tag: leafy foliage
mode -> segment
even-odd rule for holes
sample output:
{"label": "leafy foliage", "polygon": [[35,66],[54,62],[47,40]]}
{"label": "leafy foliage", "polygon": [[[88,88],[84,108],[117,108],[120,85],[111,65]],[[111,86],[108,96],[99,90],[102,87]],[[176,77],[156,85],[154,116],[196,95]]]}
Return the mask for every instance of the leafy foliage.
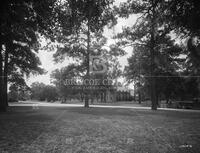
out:
{"label": "leafy foliage", "polygon": [[31,99],[33,99],[43,101],[45,100],[50,101],[55,101],[58,97],[57,91],[56,87],[50,85],[46,85],[42,83],[36,82],[35,82],[31,84]]}

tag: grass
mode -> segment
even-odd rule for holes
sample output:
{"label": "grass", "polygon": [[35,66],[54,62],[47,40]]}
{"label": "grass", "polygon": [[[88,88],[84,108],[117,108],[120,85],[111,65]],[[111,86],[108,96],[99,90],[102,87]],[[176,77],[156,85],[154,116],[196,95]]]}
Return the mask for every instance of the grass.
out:
{"label": "grass", "polygon": [[32,109],[32,107],[11,107],[11,110],[7,113],[0,113],[0,152],[3,153],[51,153],[128,153],[169,153],[174,152],[178,153],[191,152],[198,153],[200,150],[200,113],[196,112],[182,112],[158,110],[159,111],[128,109],[104,108],[88,108],[58,107],[41,107],[38,109]]}

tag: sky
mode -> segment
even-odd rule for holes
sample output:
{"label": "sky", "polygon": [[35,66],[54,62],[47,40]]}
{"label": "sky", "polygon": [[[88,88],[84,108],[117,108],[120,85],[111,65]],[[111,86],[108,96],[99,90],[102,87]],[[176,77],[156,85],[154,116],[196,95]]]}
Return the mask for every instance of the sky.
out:
{"label": "sky", "polygon": [[[56,52],[54,51],[49,52],[44,50],[39,50],[38,55],[38,56],[40,59],[41,63],[41,67],[45,69],[47,72],[46,74],[42,75],[36,75],[38,76],[32,75],[26,79],[27,84],[30,86],[32,83],[37,81],[45,84],[49,84],[51,83],[50,79],[50,75],[52,71],[58,68],[61,68],[66,66],[72,62],[68,59],[67,59],[62,63],[58,63],[58,64],[53,61],[53,54]],[[103,33],[108,39],[108,45],[116,43],[114,42],[116,41],[112,39],[112,36],[118,33],[122,32],[122,27],[130,26],[134,24],[136,21],[137,17],[136,15],[132,15],[127,19],[123,18],[119,18],[118,21],[117,25],[115,26],[111,29],[105,28]],[[127,59],[129,57],[132,55],[132,48],[128,47],[130,48],[125,48],[125,50],[127,54],[119,59],[119,61],[123,68],[128,64]],[[123,2],[127,0],[116,0],[115,3],[115,5],[119,5],[122,1]],[[120,80],[123,81],[123,79]],[[44,43],[46,42],[41,42]]]}

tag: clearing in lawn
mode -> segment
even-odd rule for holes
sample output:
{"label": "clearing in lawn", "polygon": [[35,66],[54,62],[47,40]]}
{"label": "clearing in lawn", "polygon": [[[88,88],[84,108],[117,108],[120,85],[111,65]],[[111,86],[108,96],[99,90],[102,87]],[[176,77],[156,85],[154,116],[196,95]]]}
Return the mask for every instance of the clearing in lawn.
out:
{"label": "clearing in lawn", "polygon": [[155,153],[178,152],[182,153],[187,152],[200,152],[200,112],[182,112],[162,110],[155,111],[149,110],[109,108],[87,108],[89,109],[78,107],[41,107],[38,109],[32,109],[32,107],[27,107],[11,107],[11,110],[7,113],[0,113],[0,153],[44,153],[42,152],[50,153],[141,153]]}

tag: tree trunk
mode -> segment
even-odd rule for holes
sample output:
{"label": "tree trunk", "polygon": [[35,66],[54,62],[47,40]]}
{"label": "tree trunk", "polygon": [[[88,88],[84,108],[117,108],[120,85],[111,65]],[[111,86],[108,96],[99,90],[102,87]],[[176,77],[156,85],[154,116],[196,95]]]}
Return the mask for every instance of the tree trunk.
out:
{"label": "tree trunk", "polygon": [[3,64],[2,49],[2,43],[1,45],[0,43],[1,47],[0,50],[1,48],[0,53],[0,112],[6,112],[6,104],[4,100],[4,97],[3,92],[4,94],[3,89],[3,80],[4,82],[3,77]]}
{"label": "tree trunk", "polygon": [[101,103],[103,103],[103,92],[101,91],[100,95]]}
{"label": "tree trunk", "polygon": [[90,95],[91,103],[92,104],[94,104],[95,96],[96,96],[94,92],[92,91]]}
{"label": "tree trunk", "polygon": [[82,103],[84,100],[84,93],[80,93],[80,98]]}
{"label": "tree trunk", "polygon": [[89,106],[89,97],[88,93],[86,93],[85,98],[85,103],[84,107],[88,108]]}
{"label": "tree trunk", "polygon": [[138,95],[138,103],[141,104],[141,92],[139,90]]}
{"label": "tree trunk", "polygon": [[[90,77],[90,70],[89,65],[90,67],[90,60],[89,62],[90,58],[90,20],[88,17],[87,30],[87,52],[86,56],[87,64],[86,62],[87,66],[86,64],[87,70],[86,75],[86,79],[89,79]],[[87,89],[85,97],[85,106],[83,107],[89,107],[89,97],[90,89]],[[88,11],[89,13],[90,15],[90,10]]]}
{"label": "tree trunk", "polygon": [[[141,69],[140,60],[139,62],[139,78],[138,91],[138,101],[140,105],[141,103],[141,91],[140,93],[141,87],[141,75],[140,77],[141,73]],[[140,56],[139,57],[140,59]]]}
{"label": "tree trunk", "polygon": [[156,96],[155,85],[155,79],[152,75],[151,80],[151,96],[152,108],[151,106],[152,110],[157,110],[157,103],[156,98],[157,100]]}
{"label": "tree trunk", "polygon": [[107,91],[105,91],[104,94],[104,103],[107,103]]}
{"label": "tree trunk", "polygon": [[7,47],[6,49],[4,63],[3,80],[4,80],[3,87],[3,96],[6,107],[8,107],[8,96],[7,92],[8,88],[8,60],[9,52],[8,54],[9,50]]}
{"label": "tree trunk", "polygon": [[157,110],[156,92],[156,87],[155,72],[155,61],[154,63],[155,59],[155,0],[152,0],[152,16],[151,21],[152,19],[151,30],[151,42],[150,46],[151,46],[150,50],[151,54],[150,52],[151,56],[150,54],[151,60],[151,82],[150,80],[151,84],[151,94],[152,110]]}
{"label": "tree trunk", "polygon": [[156,97],[157,107],[160,107],[160,101],[159,97],[160,97],[157,91],[156,92]]}
{"label": "tree trunk", "polygon": [[[87,56],[86,54],[87,58],[86,56],[87,64],[87,68],[86,79],[89,79],[90,77],[90,71],[89,73],[90,69],[89,66],[90,60],[89,62],[90,58],[90,22],[88,18],[87,29],[88,27],[87,32]],[[90,89],[87,89],[86,93],[85,102],[85,107],[89,107],[89,97]]]}
{"label": "tree trunk", "polygon": [[170,103],[169,102],[169,97],[167,97],[166,100],[166,104]]}
{"label": "tree trunk", "polygon": [[198,83],[198,95],[200,95],[200,78],[197,79]]}

